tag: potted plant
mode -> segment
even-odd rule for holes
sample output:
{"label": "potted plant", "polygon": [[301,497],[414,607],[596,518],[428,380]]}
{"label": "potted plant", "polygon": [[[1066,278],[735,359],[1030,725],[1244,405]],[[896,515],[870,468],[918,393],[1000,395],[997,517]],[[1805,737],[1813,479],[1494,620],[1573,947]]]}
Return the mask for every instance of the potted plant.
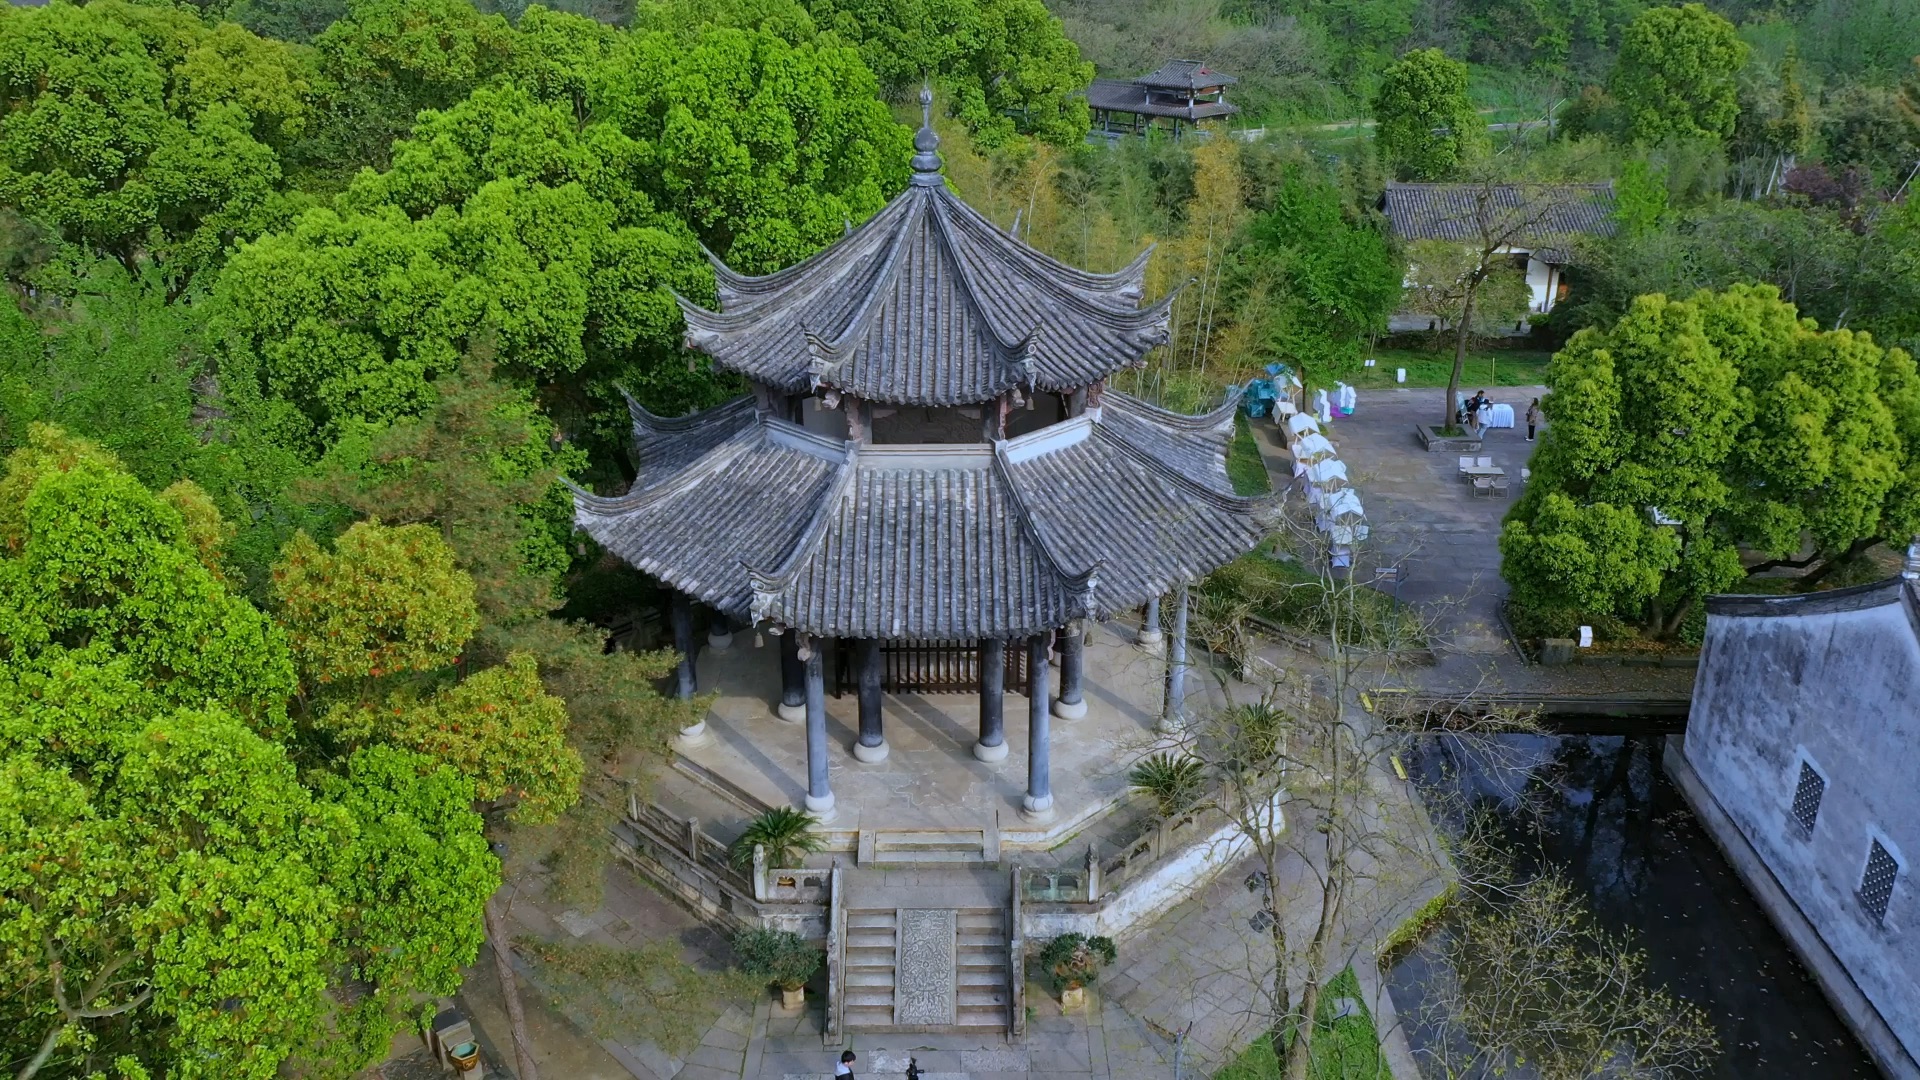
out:
{"label": "potted plant", "polygon": [[768,866],[773,869],[798,867],[806,854],[821,850],[825,842],[817,831],[815,819],[809,814],[789,806],[770,808],[752,820],[741,835],[729,846],[729,860],[736,869],[750,873],[753,867],[753,853],[756,846],[765,847]]}
{"label": "potted plant", "polygon": [[1088,937],[1077,933],[1069,933],[1053,938],[1039,954],[1039,962],[1052,978],[1060,995],[1063,1012],[1078,1009],[1085,1004],[1084,987],[1096,978],[1100,968],[1112,963],[1116,956],[1115,945],[1110,938],[1103,936]]}
{"label": "potted plant", "polygon": [[780,988],[782,1008],[797,1011],[804,1003],[804,984],[824,964],[824,950],[811,945],[794,932],[762,928],[747,929],[734,938],[733,947],[741,969],[751,975],[764,978]]}
{"label": "potted plant", "polygon": [[1133,767],[1129,774],[1130,786],[1151,796],[1155,801],[1157,814],[1162,819],[1171,819],[1188,810],[1198,802],[1203,791],[1204,769],[1200,762],[1190,757],[1160,751],[1145,758]]}

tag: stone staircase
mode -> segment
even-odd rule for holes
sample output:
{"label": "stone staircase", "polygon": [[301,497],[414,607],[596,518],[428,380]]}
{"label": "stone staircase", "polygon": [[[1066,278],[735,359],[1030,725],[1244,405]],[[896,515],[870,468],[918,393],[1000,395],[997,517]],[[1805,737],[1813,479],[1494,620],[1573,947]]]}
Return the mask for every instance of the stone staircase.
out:
{"label": "stone staircase", "polygon": [[888,1031],[1007,1032],[1010,1019],[1008,911],[987,906],[950,909],[850,907],[844,911],[845,925],[843,1014],[847,1031]]}

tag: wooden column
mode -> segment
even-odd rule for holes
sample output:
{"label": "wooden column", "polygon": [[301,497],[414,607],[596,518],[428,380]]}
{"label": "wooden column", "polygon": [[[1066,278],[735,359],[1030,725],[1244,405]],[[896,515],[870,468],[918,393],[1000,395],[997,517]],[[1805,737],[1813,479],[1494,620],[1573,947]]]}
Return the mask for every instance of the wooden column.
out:
{"label": "wooden column", "polygon": [[1084,629],[1077,620],[1062,630],[1062,642],[1060,664],[1060,693],[1052,708],[1053,714],[1063,719],[1076,720],[1086,716],[1087,708],[1083,692]]}
{"label": "wooden column", "polygon": [[1009,754],[1004,733],[1004,695],[1006,662],[1005,641],[996,637],[980,640],[978,648],[978,675],[980,702],[979,739],[973,747],[973,756],[984,762],[998,762]]}
{"label": "wooden column", "polygon": [[798,632],[789,631],[779,635],[782,684],[782,696],[775,713],[781,720],[791,723],[802,723],[806,717],[806,665],[799,655],[800,645]]}
{"label": "wooden column", "polygon": [[883,663],[882,642],[877,639],[859,639],[855,644],[858,687],[859,731],[853,750],[854,757],[863,762],[873,763],[885,760],[889,751],[883,732]]}
{"label": "wooden column", "polygon": [[800,644],[805,668],[806,738],[808,771],[808,789],[805,799],[805,808],[823,823],[834,815],[835,803],[829,780],[822,650],[823,643],[819,638],[810,637]]}
{"label": "wooden column", "polygon": [[1029,733],[1028,790],[1023,800],[1022,816],[1030,821],[1041,822],[1050,820],[1054,815],[1050,781],[1050,714],[1048,701],[1051,634],[1043,633],[1027,638],[1029,690]]}

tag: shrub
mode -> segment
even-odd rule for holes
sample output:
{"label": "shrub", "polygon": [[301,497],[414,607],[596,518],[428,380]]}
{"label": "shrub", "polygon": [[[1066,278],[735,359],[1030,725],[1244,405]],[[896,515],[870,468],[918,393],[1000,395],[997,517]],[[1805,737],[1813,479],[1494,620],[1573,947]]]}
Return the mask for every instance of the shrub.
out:
{"label": "shrub", "polygon": [[798,867],[806,854],[821,850],[825,843],[816,830],[814,817],[793,807],[777,807],[765,811],[753,820],[729,848],[729,859],[734,867],[743,871],[751,871],[755,845],[765,847],[769,867]]}
{"label": "shrub", "polygon": [[1204,768],[1197,759],[1161,751],[1147,757],[1134,766],[1129,774],[1129,783],[1135,789],[1148,793],[1156,802],[1158,816],[1170,819],[1192,807],[1201,795],[1204,779]]}
{"label": "shrub", "polygon": [[733,939],[733,946],[740,968],[748,974],[766,979],[787,991],[799,989],[824,964],[824,950],[812,946],[794,932],[762,928],[753,928],[740,933]]}
{"label": "shrub", "polygon": [[1112,940],[1104,936],[1087,937],[1077,933],[1067,933],[1054,938],[1039,953],[1039,963],[1053,978],[1057,990],[1077,989],[1094,981],[1100,969],[1116,960],[1116,949]]}

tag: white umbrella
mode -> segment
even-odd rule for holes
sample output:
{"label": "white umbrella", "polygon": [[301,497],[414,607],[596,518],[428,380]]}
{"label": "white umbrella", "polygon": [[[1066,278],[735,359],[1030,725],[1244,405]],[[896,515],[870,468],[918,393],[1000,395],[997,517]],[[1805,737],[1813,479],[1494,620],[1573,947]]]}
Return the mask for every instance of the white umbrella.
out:
{"label": "white umbrella", "polygon": [[1310,414],[1296,412],[1289,416],[1286,425],[1290,433],[1297,435],[1304,435],[1319,432],[1319,422]]}
{"label": "white umbrella", "polygon": [[1332,444],[1322,435],[1315,433],[1306,435],[1292,442],[1290,446],[1291,452],[1296,459],[1311,464],[1318,461],[1336,456],[1336,452]]}
{"label": "white umbrella", "polygon": [[1306,475],[1311,482],[1323,486],[1335,481],[1343,483],[1348,482],[1348,474],[1346,466],[1339,460],[1330,458],[1318,461],[1308,466]]}
{"label": "white umbrella", "polygon": [[1349,487],[1332,493],[1326,508],[1326,516],[1332,519],[1350,518],[1357,521],[1364,518],[1364,510],[1357,492]]}

